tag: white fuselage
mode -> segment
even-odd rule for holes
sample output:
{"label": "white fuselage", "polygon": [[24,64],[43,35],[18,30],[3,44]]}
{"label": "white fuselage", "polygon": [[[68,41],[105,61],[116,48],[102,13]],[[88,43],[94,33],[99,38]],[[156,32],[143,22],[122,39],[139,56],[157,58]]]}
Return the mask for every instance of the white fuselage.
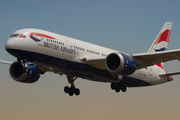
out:
{"label": "white fuselage", "polygon": [[28,59],[30,62],[52,68],[63,74],[73,74],[78,77],[95,81],[108,82],[118,82],[120,79],[127,86],[134,87],[139,86],[143,86],[154,85],[164,83],[168,81],[168,77],[159,77],[159,73],[166,73],[163,69],[155,65],[145,68],[137,70],[131,75],[124,76],[119,75],[119,79],[110,74],[107,70],[103,69],[98,69],[87,64],[81,60],[85,57],[105,57],[109,54],[114,52],[118,52],[118,51],[99,46],[68,37],[53,33],[42,30],[34,29],[24,29],[16,31],[12,35],[18,34],[22,34],[27,37],[10,37],[7,41],[5,47],[8,52],[18,58]]}

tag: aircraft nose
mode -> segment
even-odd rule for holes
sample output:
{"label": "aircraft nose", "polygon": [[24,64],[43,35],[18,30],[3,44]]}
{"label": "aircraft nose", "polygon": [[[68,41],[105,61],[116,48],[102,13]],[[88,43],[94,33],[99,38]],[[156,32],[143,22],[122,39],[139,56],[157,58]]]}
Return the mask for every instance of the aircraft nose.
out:
{"label": "aircraft nose", "polygon": [[8,49],[15,49],[15,41],[11,38],[10,38],[6,41],[5,47],[6,51]]}

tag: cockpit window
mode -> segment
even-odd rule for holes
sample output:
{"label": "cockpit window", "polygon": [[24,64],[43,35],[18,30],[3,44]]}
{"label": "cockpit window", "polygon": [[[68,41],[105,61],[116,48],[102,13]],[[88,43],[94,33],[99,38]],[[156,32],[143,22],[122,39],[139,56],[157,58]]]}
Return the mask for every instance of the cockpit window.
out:
{"label": "cockpit window", "polygon": [[19,37],[25,38],[27,37],[23,34],[22,33]]}
{"label": "cockpit window", "polygon": [[12,37],[18,37],[25,38],[27,37],[23,34],[13,34],[9,37],[11,38]]}
{"label": "cockpit window", "polygon": [[11,38],[12,37],[18,37],[20,35],[18,34],[13,34],[9,37]]}

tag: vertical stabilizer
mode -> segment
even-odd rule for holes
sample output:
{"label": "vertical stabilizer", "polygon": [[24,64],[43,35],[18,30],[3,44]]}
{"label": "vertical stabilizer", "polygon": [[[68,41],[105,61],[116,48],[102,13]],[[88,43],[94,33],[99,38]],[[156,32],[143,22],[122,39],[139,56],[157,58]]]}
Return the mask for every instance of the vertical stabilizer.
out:
{"label": "vertical stabilizer", "polygon": [[171,31],[172,25],[174,23],[168,22],[166,22],[158,34],[156,38],[148,51],[148,53],[159,52],[159,51],[163,51],[167,50],[167,48],[169,41]]}
{"label": "vertical stabilizer", "polygon": [[[148,53],[158,52],[162,51],[166,51],[168,46],[170,36],[172,25],[174,23],[168,22],[166,22],[158,34],[150,48],[149,47]],[[160,63],[158,64],[156,65],[160,67],[163,68],[163,64],[162,63]]]}

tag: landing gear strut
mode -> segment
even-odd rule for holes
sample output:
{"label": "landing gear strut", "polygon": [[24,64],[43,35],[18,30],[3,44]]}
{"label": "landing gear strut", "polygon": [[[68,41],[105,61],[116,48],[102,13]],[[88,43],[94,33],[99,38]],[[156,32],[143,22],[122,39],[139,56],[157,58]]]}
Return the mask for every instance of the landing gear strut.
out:
{"label": "landing gear strut", "polygon": [[67,78],[69,83],[71,84],[71,87],[65,86],[64,88],[64,92],[70,94],[68,95],[73,96],[73,94],[77,95],[77,97],[80,93],[80,90],[79,89],[75,87],[74,82],[74,81],[78,78],[71,75],[66,75]]}
{"label": "landing gear strut", "polygon": [[117,83],[111,83],[111,89],[117,91],[115,92],[120,92],[120,89],[122,92],[126,92],[127,88],[126,86],[122,85],[123,84],[119,82]]}

